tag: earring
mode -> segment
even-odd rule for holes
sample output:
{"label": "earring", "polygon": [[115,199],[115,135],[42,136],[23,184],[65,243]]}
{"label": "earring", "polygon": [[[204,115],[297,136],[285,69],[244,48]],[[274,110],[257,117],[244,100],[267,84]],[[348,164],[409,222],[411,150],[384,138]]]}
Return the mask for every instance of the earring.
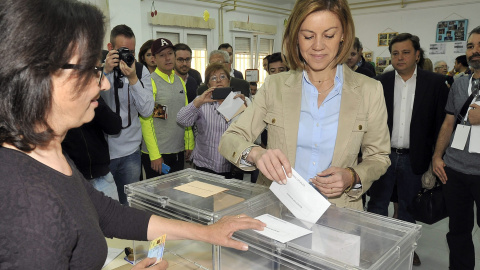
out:
{"label": "earring", "polygon": [[344,38],[342,36],[341,41],[342,44],[344,42]]}

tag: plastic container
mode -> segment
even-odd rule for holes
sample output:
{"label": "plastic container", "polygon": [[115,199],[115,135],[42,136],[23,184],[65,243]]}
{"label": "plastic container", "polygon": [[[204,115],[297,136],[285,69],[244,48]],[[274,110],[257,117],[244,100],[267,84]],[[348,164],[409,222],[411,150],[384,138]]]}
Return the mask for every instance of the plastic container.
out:
{"label": "plastic container", "polygon": [[[236,232],[233,237],[249,244],[249,251],[245,252],[201,243],[197,243],[192,254],[192,244],[177,249],[175,254],[185,259],[197,262],[198,269],[312,269],[407,270],[412,269],[413,252],[420,235],[421,226],[369,213],[331,206],[319,220],[314,224],[296,219],[281,203],[269,189],[263,186],[237,180],[227,180],[219,176],[190,169],[125,186],[130,205],[164,217],[177,219],[204,224],[211,224],[226,215],[246,214],[253,217],[269,214],[313,231],[313,233],[284,244],[263,236],[252,230]],[[227,190],[217,195],[205,198],[174,189],[179,186],[194,181],[198,181],[226,188]]]}

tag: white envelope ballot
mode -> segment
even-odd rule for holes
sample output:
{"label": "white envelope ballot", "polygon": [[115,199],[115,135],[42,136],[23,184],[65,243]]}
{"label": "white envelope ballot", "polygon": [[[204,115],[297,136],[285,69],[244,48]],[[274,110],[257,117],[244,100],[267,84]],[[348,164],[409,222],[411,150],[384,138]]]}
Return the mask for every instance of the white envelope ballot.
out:
{"label": "white envelope ballot", "polygon": [[263,222],[267,225],[263,231],[254,231],[267,237],[278,241],[282,243],[288,242],[305,235],[313,233],[312,231],[270,215],[268,214],[264,214],[255,218]]}
{"label": "white envelope ballot", "polygon": [[292,178],[287,178],[287,184],[283,185],[273,182],[270,189],[277,197],[290,211],[297,218],[312,223],[316,223],[326,210],[327,210],[331,203],[322,196],[310,183],[305,180],[292,168]]}

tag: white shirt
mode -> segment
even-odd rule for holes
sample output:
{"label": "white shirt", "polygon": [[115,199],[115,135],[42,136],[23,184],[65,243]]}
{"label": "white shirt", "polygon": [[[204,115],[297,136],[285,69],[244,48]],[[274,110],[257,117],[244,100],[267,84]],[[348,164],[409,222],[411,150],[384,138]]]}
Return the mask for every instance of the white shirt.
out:
{"label": "white shirt", "polygon": [[397,71],[395,71],[394,99],[393,118],[393,122],[391,142],[391,147],[396,148],[409,148],[410,125],[415,95],[417,72],[417,67],[415,70],[411,78],[406,81],[405,82]]}

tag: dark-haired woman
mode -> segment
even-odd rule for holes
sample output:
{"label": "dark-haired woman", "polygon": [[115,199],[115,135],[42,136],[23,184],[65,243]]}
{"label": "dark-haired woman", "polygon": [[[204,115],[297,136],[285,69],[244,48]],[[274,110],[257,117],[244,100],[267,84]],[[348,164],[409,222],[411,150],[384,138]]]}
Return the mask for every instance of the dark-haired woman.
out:
{"label": "dark-haired woman", "polygon": [[[235,230],[253,228],[262,230],[264,224],[243,215],[225,218],[210,226],[205,226],[165,219],[131,208],[123,206],[93,188],[63,153],[61,143],[67,131],[92,120],[100,91],[111,88],[108,80],[104,79],[99,60],[104,33],[102,13],[95,7],[72,0],[2,0],[0,4],[0,28],[10,31],[0,31],[0,51],[5,57],[5,62],[0,67],[0,196],[0,269],[101,269],[106,259],[107,245],[104,237],[112,237],[141,240],[152,240],[165,233],[169,239],[195,239],[245,250],[247,246],[230,238]],[[155,257],[138,263],[133,269],[143,269],[155,262]],[[164,261],[148,269],[165,269],[169,264]],[[21,49],[12,49],[19,41],[23,44]],[[122,61],[119,68],[124,69],[127,65]]]}

